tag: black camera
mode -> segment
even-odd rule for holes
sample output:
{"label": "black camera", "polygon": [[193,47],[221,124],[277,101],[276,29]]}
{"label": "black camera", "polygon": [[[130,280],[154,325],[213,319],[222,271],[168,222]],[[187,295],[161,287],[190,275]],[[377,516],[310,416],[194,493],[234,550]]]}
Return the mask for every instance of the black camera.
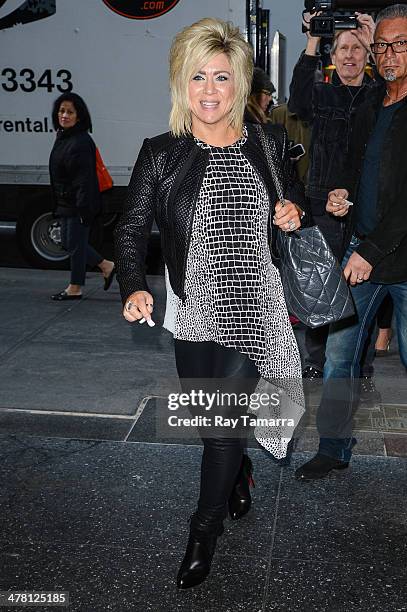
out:
{"label": "black camera", "polygon": [[[309,28],[311,36],[330,38],[334,36],[336,30],[355,29],[358,27],[358,22],[354,12],[365,13],[376,13],[383,8],[397,3],[397,0],[304,0],[305,12],[315,13],[320,12],[321,14],[310,18]],[[403,4],[407,2],[399,1]]]}
{"label": "black camera", "polygon": [[333,37],[336,30],[355,29],[359,26],[355,15],[339,14],[335,15],[321,15],[313,17],[310,21],[310,34],[313,36],[329,38]]}

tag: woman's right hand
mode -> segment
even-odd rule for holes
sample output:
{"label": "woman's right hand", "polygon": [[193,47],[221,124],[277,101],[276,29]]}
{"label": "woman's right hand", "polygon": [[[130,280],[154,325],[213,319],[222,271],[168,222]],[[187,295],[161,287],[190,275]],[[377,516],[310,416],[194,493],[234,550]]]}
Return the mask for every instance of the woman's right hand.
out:
{"label": "woman's right hand", "polygon": [[348,213],[349,209],[349,204],[347,201],[349,194],[346,189],[335,189],[328,194],[328,199],[326,207],[327,212],[340,217],[344,216]]}
{"label": "woman's right hand", "polygon": [[142,318],[148,322],[151,321],[150,326],[154,325],[151,316],[153,309],[154,300],[151,294],[145,291],[138,291],[131,294],[126,301],[123,310],[123,317],[129,322],[142,321]]}

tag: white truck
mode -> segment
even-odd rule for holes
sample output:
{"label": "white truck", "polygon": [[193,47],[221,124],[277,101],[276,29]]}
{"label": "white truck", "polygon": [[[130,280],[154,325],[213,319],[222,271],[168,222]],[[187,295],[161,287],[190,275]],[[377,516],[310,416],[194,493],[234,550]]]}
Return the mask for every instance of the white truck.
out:
{"label": "white truck", "polygon": [[212,16],[232,21],[246,32],[248,9],[254,0],[94,0],[0,0],[0,222],[15,222],[18,242],[26,258],[37,267],[57,268],[63,266],[67,256],[61,247],[59,225],[51,213],[53,205],[49,185],[48,162],[55,135],[51,120],[52,103],[60,93],[73,90],[83,96],[89,107],[93,122],[93,137],[114,180],[114,188],[106,193],[104,201],[104,224],[112,222],[120,210],[133,165],[143,139],[167,130],[169,109],[168,72],[168,53],[171,41],[180,29],[203,17]]}

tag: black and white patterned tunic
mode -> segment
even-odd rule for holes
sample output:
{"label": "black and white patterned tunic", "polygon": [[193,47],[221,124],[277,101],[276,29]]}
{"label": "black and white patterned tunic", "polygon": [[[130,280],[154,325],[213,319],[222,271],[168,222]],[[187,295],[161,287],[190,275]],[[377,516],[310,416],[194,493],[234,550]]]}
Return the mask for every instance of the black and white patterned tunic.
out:
{"label": "black and white patterned tunic", "polygon": [[[198,146],[210,149],[209,161],[198,198],[194,217],[185,278],[185,293],[187,297],[184,303],[173,293],[166,272],[167,304],[164,326],[178,339],[190,341],[213,341],[225,346],[234,348],[254,361],[262,378],[268,381],[286,379],[283,387],[291,386],[289,395],[297,407],[298,417],[302,414],[303,403],[300,358],[296,341],[288,316],[279,273],[272,263],[267,232],[270,207],[268,194],[264,183],[240,150],[247,137],[247,132],[240,140],[228,147],[213,147],[196,139]],[[255,430],[256,439],[276,456],[285,456],[290,434],[285,438],[281,428],[277,431]]]}

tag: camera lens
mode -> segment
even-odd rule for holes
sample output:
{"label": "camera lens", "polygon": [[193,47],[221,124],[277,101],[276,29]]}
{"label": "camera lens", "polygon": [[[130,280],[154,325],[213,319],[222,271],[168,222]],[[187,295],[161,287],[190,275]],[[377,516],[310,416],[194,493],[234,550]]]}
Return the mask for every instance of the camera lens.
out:
{"label": "camera lens", "polygon": [[318,16],[311,19],[310,24],[310,31],[311,35],[320,37],[333,36],[335,28],[335,22],[333,17],[328,17]]}

